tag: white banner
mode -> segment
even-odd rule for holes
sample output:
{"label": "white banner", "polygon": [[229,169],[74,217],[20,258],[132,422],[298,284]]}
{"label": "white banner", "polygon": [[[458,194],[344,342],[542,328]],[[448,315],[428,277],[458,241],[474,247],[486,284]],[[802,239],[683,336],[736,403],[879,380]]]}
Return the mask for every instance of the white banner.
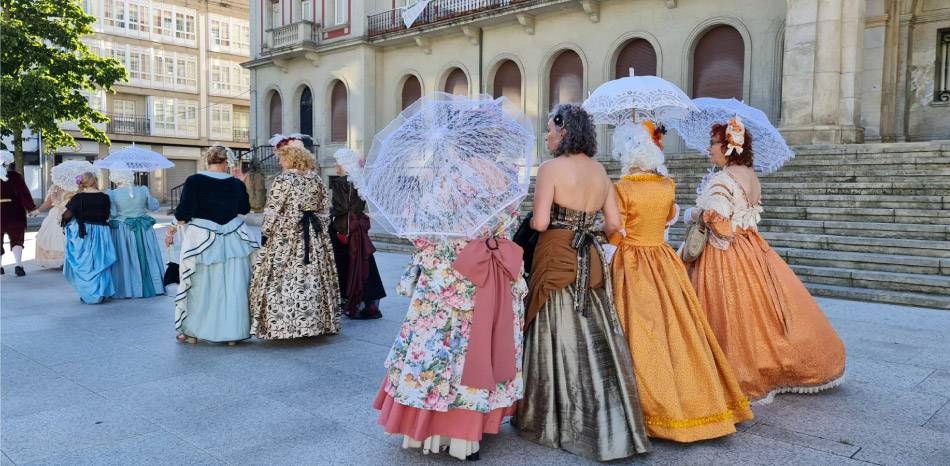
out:
{"label": "white banner", "polygon": [[411,28],[412,24],[417,20],[431,0],[417,0],[415,3],[404,8],[402,15],[406,28]]}

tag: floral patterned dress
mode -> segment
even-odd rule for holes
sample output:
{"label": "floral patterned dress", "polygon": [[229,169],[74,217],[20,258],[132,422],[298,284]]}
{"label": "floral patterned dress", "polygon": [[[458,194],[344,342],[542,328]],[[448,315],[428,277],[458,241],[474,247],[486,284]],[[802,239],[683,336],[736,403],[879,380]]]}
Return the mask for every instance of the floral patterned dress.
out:
{"label": "floral patterned dress", "polygon": [[[468,242],[462,239],[437,242],[418,239],[414,242],[416,250],[397,287],[397,292],[411,298],[408,312],[385,363],[387,373],[374,407],[383,411],[379,419],[389,433],[407,435],[405,446],[415,446],[424,441],[426,450],[436,450],[429,445],[431,438],[441,436],[444,448],[446,438],[478,443],[483,433],[497,433],[498,426],[505,415],[513,414],[512,406],[523,396],[522,365],[522,347],[524,316],[524,299],[527,294],[527,284],[520,276],[512,284],[511,290],[516,358],[516,376],[511,380],[498,384],[494,390],[472,388],[462,385],[461,381],[472,328],[475,286],[452,267],[458,253]],[[509,226],[501,236],[510,237],[514,230]],[[451,424],[446,430],[439,428]]]}
{"label": "floral patterned dress", "polygon": [[263,339],[285,339],[338,333],[340,329],[340,298],[332,251],[326,227],[329,217],[329,201],[327,189],[319,175],[288,170],[276,177],[270,190],[264,214],[262,233],[266,240],[255,261],[250,290],[251,316],[251,334]]}

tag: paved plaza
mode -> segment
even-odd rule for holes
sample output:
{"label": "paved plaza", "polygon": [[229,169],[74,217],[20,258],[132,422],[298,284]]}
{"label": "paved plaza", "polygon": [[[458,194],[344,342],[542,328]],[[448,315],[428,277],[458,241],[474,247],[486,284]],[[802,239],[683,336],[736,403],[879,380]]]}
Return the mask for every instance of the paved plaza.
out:
{"label": "paved plaza", "polygon": [[[14,277],[9,255],[3,257],[8,274],[0,277],[2,332],[2,464],[116,464],[268,464],[321,465],[456,464],[455,459],[399,449],[401,439],[385,436],[370,405],[383,375],[382,363],[408,305],[391,291],[408,256],[380,252],[377,259],[390,296],[383,301],[384,319],[373,321],[345,321],[341,335],[282,342],[246,341],[235,347],[208,344],[190,345],[175,342],[171,297],[114,301],[98,306],[82,305],[59,271],[37,269],[29,262],[27,278]],[[654,441],[654,451],[628,463],[693,465],[780,464],[787,465],[950,464],[950,312],[828,299],[819,300],[848,347],[848,381],[841,387],[818,395],[780,395],[773,404],[755,408],[756,419],[740,426],[741,432],[724,439],[688,445]],[[500,435],[488,437],[482,444],[482,465],[546,464],[588,464],[576,456],[522,441],[508,424]],[[29,233],[26,257],[32,257],[32,237]]]}

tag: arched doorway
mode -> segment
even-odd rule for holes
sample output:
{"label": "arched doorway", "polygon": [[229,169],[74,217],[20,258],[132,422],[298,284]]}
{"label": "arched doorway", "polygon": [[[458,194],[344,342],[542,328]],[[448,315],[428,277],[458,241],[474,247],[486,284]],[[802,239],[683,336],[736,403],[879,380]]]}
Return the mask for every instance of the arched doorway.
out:
{"label": "arched doorway", "polygon": [[493,97],[496,98],[504,96],[514,105],[520,109],[522,105],[522,97],[521,93],[522,87],[522,78],[520,70],[516,63],[511,60],[505,60],[497,69],[494,76],[493,85]]}
{"label": "arched doorway", "polygon": [[692,70],[692,97],[707,97],[743,99],[744,49],[744,43],[741,35],[735,28],[725,25],[721,25],[708,30],[699,40],[694,48]]}
{"label": "arched doorway", "polygon": [[643,38],[637,38],[629,41],[622,47],[618,53],[615,65],[615,78],[620,78],[629,76],[631,67],[637,76],[657,76],[657,55],[651,43]]}
{"label": "arched doorway", "polygon": [[469,93],[469,86],[468,79],[464,71],[459,68],[454,68],[447,77],[444,88],[444,92],[455,95],[462,96],[467,96]]}
{"label": "arched doorway", "polygon": [[273,91],[270,99],[269,108],[269,131],[271,135],[282,133],[282,100],[279,92]]}
{"label": "arched doorway", "polygon": [[401,94],[401,109],[405,109],[417,100],[422,97],[422,88],[419,79],[414,75],[409,75],[404,82]]}
{"label": "arched doorway", "polygon": [[342,81],[337,80],[332,87],[330,99],[331,103],[330,115],[331,123],[331,128],[330,141],[336,143],[345,143],[347,140],[348,125],[347,90]]}
{"label": "arched doorway", "polygon": [[581,104],[583,100],[583,64],[578,54],[571,50],[565,50],[556,57],[551,67],[549,77],[549,109],[553,109],[557,104]]}
{"label": "arched doorway", "polygon": [[313,136],[313,101],[311,89],[305,86],[301,94],[299,105],[299,119],[300,123],[299,128],[299,133]]}

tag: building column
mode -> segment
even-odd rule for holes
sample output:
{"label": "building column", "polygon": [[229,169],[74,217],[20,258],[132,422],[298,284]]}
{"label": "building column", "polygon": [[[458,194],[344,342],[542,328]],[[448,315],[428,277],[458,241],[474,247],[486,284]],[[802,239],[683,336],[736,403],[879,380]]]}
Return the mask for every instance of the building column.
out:
{"label": "building column", "polygon": [[863,45],[865,0],[789,0],[787,4],[782,93],[782,132],[791,144],[863,143],[864,130],[860,125],[861,110],[860,91]]}

